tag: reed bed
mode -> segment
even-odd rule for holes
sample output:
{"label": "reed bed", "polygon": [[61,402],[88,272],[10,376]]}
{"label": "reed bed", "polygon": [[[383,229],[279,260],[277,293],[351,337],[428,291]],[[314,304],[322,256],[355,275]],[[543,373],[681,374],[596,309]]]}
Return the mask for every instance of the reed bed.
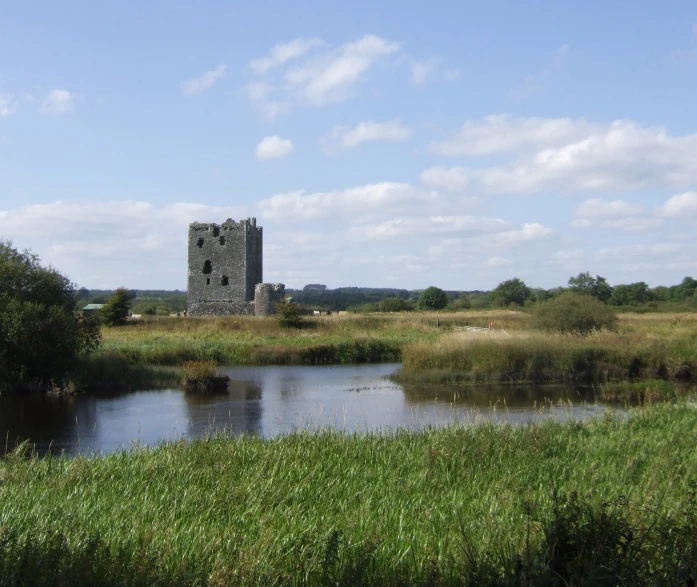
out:
{"label": "reed bed", "polygon": [[643,316],[622,317],[618,332],[603,331],[587,336],[552,334],[527,331],[456,332],[448,334],[435,341],[418,341],[403,347],[403,368],[398,377],[403,379],[428,377],[480,381],[554,382],[573,381],[601,382],[610,380],[638,378],[688,380],[697,375],[697,322],[694,316],[680,317],[673,316],[650,319]]}
{"label": "reed bed", "polygon": [[98,457],[27,457],[20,448],[0,463],[0,584],[25,585],[258,585],[578,585],[583,584],[686,585],[697,570],[697,519],[695,497],[697,410],[689,403],[636,410],[626,417],[612,415],[587,423],[550,421],[528,426],[489,425],[355,435],[333,432],[299,433],[270,440],[219,435],[191,442],[175,442]]}

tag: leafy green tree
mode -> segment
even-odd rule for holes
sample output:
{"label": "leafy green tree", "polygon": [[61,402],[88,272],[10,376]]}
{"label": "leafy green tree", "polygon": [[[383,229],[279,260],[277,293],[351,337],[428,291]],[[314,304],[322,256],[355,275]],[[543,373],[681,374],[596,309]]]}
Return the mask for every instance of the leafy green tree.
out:
{"label": "leafy green tree", "polygon": [[414,307],[411,301],[398,297],[390,297],[382,300],[377,304],[378,312],[398,312],[413,311]]}
{"label": "leafy green tree", "polygon": [[303,307],[285,298],[281,298],[276,304],[277,317],[279,325],[285,328],[302,328],[305,324]]}
{"label": "leafy green tree", "polygon": [[431,286],[424,290],[418,299],[417,304],[418,308],[422,310],[439,310],[445,308],[448,303],[448,298],[445,291],[435,286]]}
{"label": "leafy green tree", "polygon": [[489,295],[490,302],[494,305],[508,305],[513,304],[523,306],[525,302],[531,295],[531,290],[523,281],[518,278],[514,278],[500,283]]}
{"label": "leafy green tree", "polygon": [[448,305],[448,309],[454,311],[469,310],[472,306],[472,302],[468,295],[462,294],[458,298],[454,300]]}
{"label": "leafy green tree", "polygon": [[536,309],[533,315],[532,326],[540,330],[551,332],[586,334],[602,329],[617,330],[617,317],[611,308],[606,304],[595,298],[585,294],[580,294],[573,292],[566,292],[557,297],[541,303]]}
{"label": "leafy green tree", "polygon": [[697,281],[691,277],[685,277],[681,283],[681,284],[672,288],[672,299],[676,301],[681,301],[686,299],[692,297],[697,289]]}
{"label": "leafy green tree", "polygon": [[648,302],[652,300],[651,293],[648,286],[645,282],[636,282],[636,283],[625,285],[618,285],[614,287],[609,303],[614,306],[637,306]]}
{"label": "leafy green tree", "polygon": [[9,241],[0,241],[0,389],[16,389],[22,387],[45,388],[51,381],[60,382],[74,366],[79,357],[97,347],[100,341],[99,325],[96,321],[81,319],[75,313],[76,304],[75,287],[69,280],[54,269],[42,267],[38,257],[26,251],[18,252]]}
{"label": "leafy green tree", "polygon": [[531,293],[527,301],[540,302],[544,301],[553,297],[551,293],[543,288],[532,288]]}
{"label": "leafy green tree", "polygon": [[116,290],[114,294],[106,303],[100,311],[100,316],[103,323],[108,326],[117,326],[124,325],[127,321],[131,305],[133,295],[131,291],[122,287]]}
{"label": "leafy green tree", "polygon": [[597,275],[594,279],[588,271],[584,273],[580,273],[575,277],[569,278],[568,283],[569,289],[576,293],[589,295],[605,303],[609,301],[612,294],[612,288],[607,282],[605,278]]}

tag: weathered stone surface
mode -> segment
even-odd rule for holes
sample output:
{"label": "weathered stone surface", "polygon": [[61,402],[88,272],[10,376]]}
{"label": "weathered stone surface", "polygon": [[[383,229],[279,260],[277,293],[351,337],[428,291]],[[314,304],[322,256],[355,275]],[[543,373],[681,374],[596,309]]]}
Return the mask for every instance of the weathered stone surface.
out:
{"label": "weathered stone surface", "polygon": [[205,302],[190,304],[188,311],[188,315],[209,316],[244,315],[255,315],[255,302],[240,302],[229,301],[225,302]]}
{"label": "weathered stone surface", "polygon": [[269,290],[262,288],[263,299],[258,304],[260,315],[274,314],[278,291],[284,292],[284,284],[262,284],[262,266],[263,250],[262,227],[256,225],[256,218],[249,218],[238,222],[230,219],[221,224],[195,222],[189,225],[188,246],[188,281],[187,314],[192,315],[204,315],[217,316],[233,314],[255,315],[255,288],[259,285],[268,285]]}
{"label": "weathered stone surface", "polygon": [[255,286],[255,315],[262,316],[274,315],[276,312],[276,303],[285,296],[285,285],[281,283],[272,284],[260,283]]}

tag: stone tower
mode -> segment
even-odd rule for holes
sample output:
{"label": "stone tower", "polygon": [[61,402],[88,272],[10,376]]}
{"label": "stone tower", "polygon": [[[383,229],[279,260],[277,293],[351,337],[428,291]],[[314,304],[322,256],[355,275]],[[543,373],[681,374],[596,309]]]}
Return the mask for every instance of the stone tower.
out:
{"label": "stone tower", "polygon": [[256,218],[247,219],[236,222],[230,218],[221,224],[192,222],[189,227],[188,250],[188,289],[187,310],[190,315],[206,315],[255,314],[255,287],[262,282],[262,227],[256,225]]}

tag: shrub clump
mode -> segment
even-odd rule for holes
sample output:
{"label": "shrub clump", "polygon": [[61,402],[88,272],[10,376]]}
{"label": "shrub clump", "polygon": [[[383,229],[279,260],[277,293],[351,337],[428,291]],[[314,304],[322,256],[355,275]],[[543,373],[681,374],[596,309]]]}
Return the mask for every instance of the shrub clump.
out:
{"label": "shrub clump", "polygon": [[417,302],[418,308],[422,310],[439,310],[445,308],[448,303],[448,298],[446,292],[443,290],[434,286],[431,286],[424,290],[421,294]]}
{"label": "shrub clump", "polygon": [[532,326],[537,329],[548,332],[571,333],[584,335],[605,329],[613,331],[617,330],[617,318],[613,310],[604,303],[590,296],[568,292],[553,299],[540,303],[533,315]]}
{"label": "shrub clump", "polygon": [[279,326],[286,328],[302,328],[305,324],[303,307],[285,298],[281,298],[276,304],[276,310]]}
{"label": "shrub clump", "polygon": [[10,242],[0,240],[0,393],[5,390],[30,389],[42,390],[63,385],[69,373],[82,358],[98,347],[101,339],[98,322],[80,317],[76,314],[75,286],[64,276],[54,269],[41,266],[39,258],[27,251],[21,252],[12,247]]}
{"label": "shrub clump", "polygon": [[108,326],[121,326],[127,323],[132,299],[132,295],[130,291],[120,286],[100,311],[101,321]]}
{"label": "shrub clump", "polygon": [[183,363],[182,368],[184,376],[184,387],[186,391],[195,392],[222,392],[226,390],[230,379],[228,375],[218,372],[214,361],[198,360],[200,361],[188,361]]}

